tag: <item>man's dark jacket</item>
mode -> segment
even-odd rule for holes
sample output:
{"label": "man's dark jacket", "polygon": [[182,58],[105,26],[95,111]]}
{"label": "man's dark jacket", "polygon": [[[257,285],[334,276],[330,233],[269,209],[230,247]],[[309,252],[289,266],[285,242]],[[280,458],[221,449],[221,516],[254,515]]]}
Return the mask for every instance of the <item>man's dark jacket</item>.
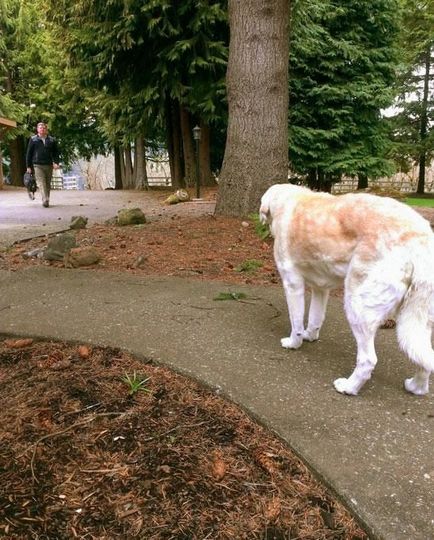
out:
{"label": "man's dark jacket", "polygon": [[59,151],[57,143],[55,139],[48,135],[45,140],[45,145],[42,138],[38,137],[38,135],[33,135],[30,140],[27,148],[26,159],[26,163],[27,167],[33,167],[33,165],[51,165],[54,163],[59,163]]}

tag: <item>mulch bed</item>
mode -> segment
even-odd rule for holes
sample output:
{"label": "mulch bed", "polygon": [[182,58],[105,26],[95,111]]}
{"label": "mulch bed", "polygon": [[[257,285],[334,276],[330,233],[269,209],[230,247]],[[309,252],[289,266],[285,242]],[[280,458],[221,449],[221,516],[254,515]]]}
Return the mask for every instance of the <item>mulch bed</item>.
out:
{"label": "mulch bed", "polygon": [[[81,246],[94,246],[103,258],[99,264],[88,268],[92,269],[125,272],[144,275],[165,275],[254,284],[279,283],[273,259],[271,239],[261,240],[255,232],[254,224],[250,221],[206,215],[200,217],[176,216],[168,220],[158,220],[137,226],[120,227],[115,225],[95,225],[75,232],[77,244]],[[56,267],[64,267],[63,261],[48,261],[38,258],[25,258],[25,254],[39,247],[47,246],[47,236],[17,243],[0,256],[0,267],[15,270],[32,265],[50,265]],[[244,270],[240,267],[247,261],[253,260],[259,263],[254,270]]]}
{"label": "mulch bed", "polygon": [[[51,342],[9,339],[0,343],[0,534],[9,539],[111,539],[115,538],[170,539],[316,539],[367,539],[366,535],[340,503],[312,476],[306,467],[275,437],[253,421],[238,407],[224,400],[195,382],[119,350]],[[140,389],[131,394],[125,375],[145,381]]]}

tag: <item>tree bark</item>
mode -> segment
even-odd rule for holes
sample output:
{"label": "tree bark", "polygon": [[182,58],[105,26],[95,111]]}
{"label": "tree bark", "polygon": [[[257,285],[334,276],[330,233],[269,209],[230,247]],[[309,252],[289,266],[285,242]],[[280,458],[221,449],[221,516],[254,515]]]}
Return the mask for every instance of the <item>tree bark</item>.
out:
{"label": "tree bark", "polygon": [[417,194],[424,194],[425,188],[426,157],[426,149],[425,145],[427,136],[428,122],[427,112],[428,108],[429,84],[430,74],[431,48],[429,45],[427,48],[425,60],[424,85],[420,123],[420,133],[421,153],[419,159],[419,172],[417,190]]}
{"label": "tree bark", "polygon": [[357,190],[360,190],[368,188],[368,176],[365,174],[359,173],[358,176],[358,181]]}
{"label": "tree bark", "polygon": [[120,148],[117,144],[114,148],[115,173],[115,189],[122,189],[122,165],[121,150]]}
{"label": "tree bark", "polygon": [[[2,154],[1,145],[0,146],[0,189],[1,191],[4,187],[4,183],[3,166],[3,158]],[[0,134],[0,144],[1,142],[1,132]]]}
{"label": "tree bark", "polygon": [[199,151],[199,160],[200,180],[201,186],[212,186],[216,185],[215,179],[212,174],[211,168],[210,149],[210,127],[202,121],[200,125],[201,129],[201,135]]}
{"label": "tree bark", "polygon": [[184,160],[185,182],[190,187],[196,184],[196,161],[192,132],[192,126],[190,114],[188,110],[181,106],[180,111],[180,120],[183,154]]}
{"label": "tree bark", "polygon": [[23,176],[25,172],[26,168],[25,158],[26,148],[25,140],[23,136],[20,136],[13,140],[9,143],[10,163],[10,174],[12,185],[19,186],[23,186]]}
{"label": "tree bark", "polygon": [[176,188],[185,187],[183,166],[182,161],[180,126],[180,122],[179,103],[167,98],[166,103],[166,134],[169,157],[169,163],[172,187]]}
{"label": "tree bark", "polygon": [[146,168],[145,143],[143,135],[137,137],[135,143],[135,155],[134,178],[134,183],[135,189],[143,190],[144,189],[149,189]]}
{"label": "tree bark", "polygon": [[231,216],[245,216],[252,212],[257,212],[261,196],[271,184],[288,182],[288,88],[289,0],[248,0],[244,2],[229,0],[230,45],[227,74],[228,120],[227,140],[219,185],[216,213]]}
{"label": "tree bark", "polygon": [[129,189],[133,188],[133,163],[132,158],[131,145],[127,144],[123,149],[124,163],[124,168],[123,189]]}

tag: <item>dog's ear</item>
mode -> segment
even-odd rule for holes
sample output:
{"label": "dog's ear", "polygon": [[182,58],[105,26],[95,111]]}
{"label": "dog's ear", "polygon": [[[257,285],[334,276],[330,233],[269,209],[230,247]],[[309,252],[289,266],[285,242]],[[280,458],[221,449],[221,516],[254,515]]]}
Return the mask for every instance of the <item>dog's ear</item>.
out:
{"label": "dog's ear", "polygon": [[259,215],[260,222],[263,224],[269,223],[270,219],[270,212],[268,206],[266,206],[263,204],[261,204]]}
{"label": "dog's ear", "polygon": [[260,209],[259,210],[259,218],[261,223],[264,224],[269,223],[271,219],[270,206],[270,187],[264,194],[261,199]]}

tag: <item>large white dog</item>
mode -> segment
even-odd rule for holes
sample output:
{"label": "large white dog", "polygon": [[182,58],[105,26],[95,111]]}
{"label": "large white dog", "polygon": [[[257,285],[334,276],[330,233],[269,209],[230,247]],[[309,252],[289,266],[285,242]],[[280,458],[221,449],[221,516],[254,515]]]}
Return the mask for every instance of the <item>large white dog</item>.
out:
{"label": "large white dog", "polygon": [[[323,323],[330,290],[344,284],[346,315],[357,343],[357,360],[356,367],[350,377],[336,379],[333,384],[338,392],[356,395],[370,377],[377,361],[374,340],[378,327],[390,316],[396,316],[398,340],[401,348],[417,366],[415,377],[405,380],[406,390],[420,396],[428,392],[430,373],[434,371],[434,353],[431,343],[431,335],[434,322],[434,235],[428,222],[407,206],[392,199],[366,194],[350,194],[335,196],[288,184],[280,184],[271,186],[261,198],[260,221],[269,223],[274,242],[274,258],[284,286],[291,326],[291,335],[280,340],[284,348],[298,349],[304,341],[316,341]],[[311,288],[312,294],[307,326],[304,327],[305,284]]]}

